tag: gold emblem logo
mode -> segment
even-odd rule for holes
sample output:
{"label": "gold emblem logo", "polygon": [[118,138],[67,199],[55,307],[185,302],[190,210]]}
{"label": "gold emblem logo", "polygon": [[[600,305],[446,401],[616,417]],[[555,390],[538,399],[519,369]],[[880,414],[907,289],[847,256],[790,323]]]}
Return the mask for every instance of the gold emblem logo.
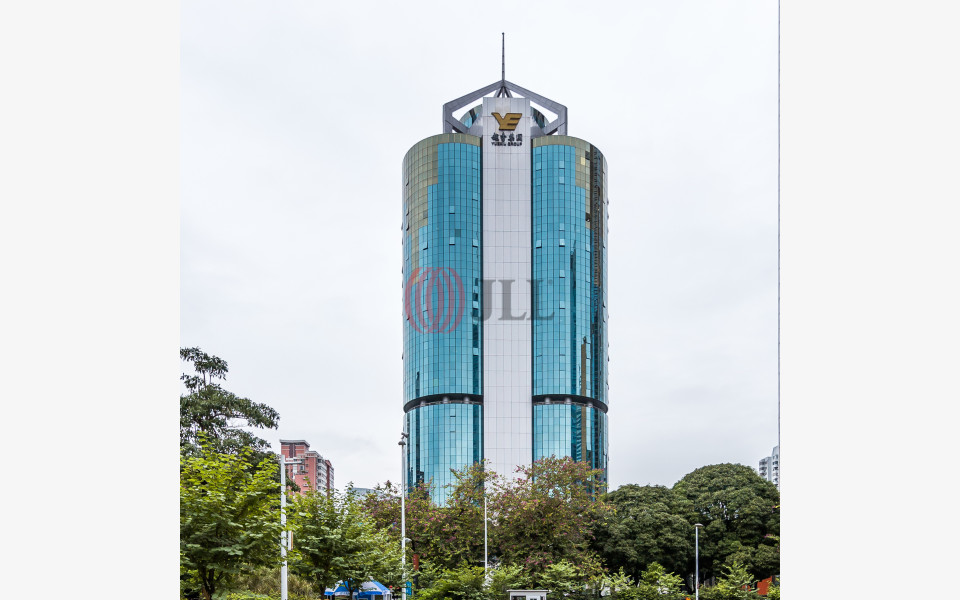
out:
{"label": "gold emblem logo", "polygon": [[494,112],[492,114],[497,120],[500,130],[511,131],[515,130],[519,122],[522,117],[522,113],[508,113],[504,116],[502,116],[498,113]]}

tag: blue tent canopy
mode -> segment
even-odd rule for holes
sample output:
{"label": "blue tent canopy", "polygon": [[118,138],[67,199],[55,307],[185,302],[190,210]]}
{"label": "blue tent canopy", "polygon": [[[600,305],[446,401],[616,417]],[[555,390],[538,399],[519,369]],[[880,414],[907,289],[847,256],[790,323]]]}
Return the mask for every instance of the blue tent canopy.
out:
{"label": "blue tent canopy", "polygon": [[[366,581],[361,584],[360,589],[354,591],[354,598],[361,600],[392,600],[392,593],[389,588],[378,582],[374,581]],[[325,596],[332,598],[337,597],[349,597],[349,592],[346,586],[341,582],[335,590],[325,589]]]}

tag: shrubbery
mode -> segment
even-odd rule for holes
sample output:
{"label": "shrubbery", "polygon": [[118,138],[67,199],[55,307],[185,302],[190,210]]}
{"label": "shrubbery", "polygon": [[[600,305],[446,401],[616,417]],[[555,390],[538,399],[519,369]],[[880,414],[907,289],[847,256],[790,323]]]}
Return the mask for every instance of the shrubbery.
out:
{"label": "shrubbery", "polygon": [[756,581],[741,563],[735,561],[732,565],[725,567],[726,573],[715,586],[702,588],[699,596],[705,600],[758,600],[763,597],[750,587]]}

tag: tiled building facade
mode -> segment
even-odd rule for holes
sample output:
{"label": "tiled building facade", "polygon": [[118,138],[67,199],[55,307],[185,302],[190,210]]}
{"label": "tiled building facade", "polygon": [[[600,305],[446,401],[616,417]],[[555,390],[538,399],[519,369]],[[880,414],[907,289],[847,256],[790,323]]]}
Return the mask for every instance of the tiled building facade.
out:
{"label": "tiled building facade", "polygon": [[315,489],[324,491],[329,495],[334,488],[334,469],[331,462],[315,451],[310,450],[310,444],[304,440],[280,440],[282,456],[286,459],[301,459],[301,463],[287,465],[287,478],[292,479],[300,488],[302,492]]}

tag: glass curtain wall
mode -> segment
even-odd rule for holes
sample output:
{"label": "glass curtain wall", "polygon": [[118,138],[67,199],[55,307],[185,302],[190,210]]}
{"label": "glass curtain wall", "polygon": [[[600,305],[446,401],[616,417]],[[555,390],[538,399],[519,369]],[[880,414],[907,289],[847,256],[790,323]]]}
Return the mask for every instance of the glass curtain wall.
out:
{"label": "glass curtain wall", "polygon": [[404,211],[403,221],[404,343],[403,363],[406,427],[410,437],[407,447],[407,482],[410,489],[420,481],[432,483],[433,500],[442,505],[446,497],[444,486],[452,482],[449,468],[459,469],[481,459],[482,447],[482,363],[482,298],[480,138],[464,134],[443,134],[424,139],[409,150],[403,161]]}
{"label": "glass curtain wall", "polygon": [[601,152],[588,142],[568,136],[547,136],[533,139],[532,158],[533,239],[532,243],[533,301],[533,420],[533,460],[549,456],[568,456],[605,470],[607,466],[606,407],[607,398],[606,275],[606,164]]}

